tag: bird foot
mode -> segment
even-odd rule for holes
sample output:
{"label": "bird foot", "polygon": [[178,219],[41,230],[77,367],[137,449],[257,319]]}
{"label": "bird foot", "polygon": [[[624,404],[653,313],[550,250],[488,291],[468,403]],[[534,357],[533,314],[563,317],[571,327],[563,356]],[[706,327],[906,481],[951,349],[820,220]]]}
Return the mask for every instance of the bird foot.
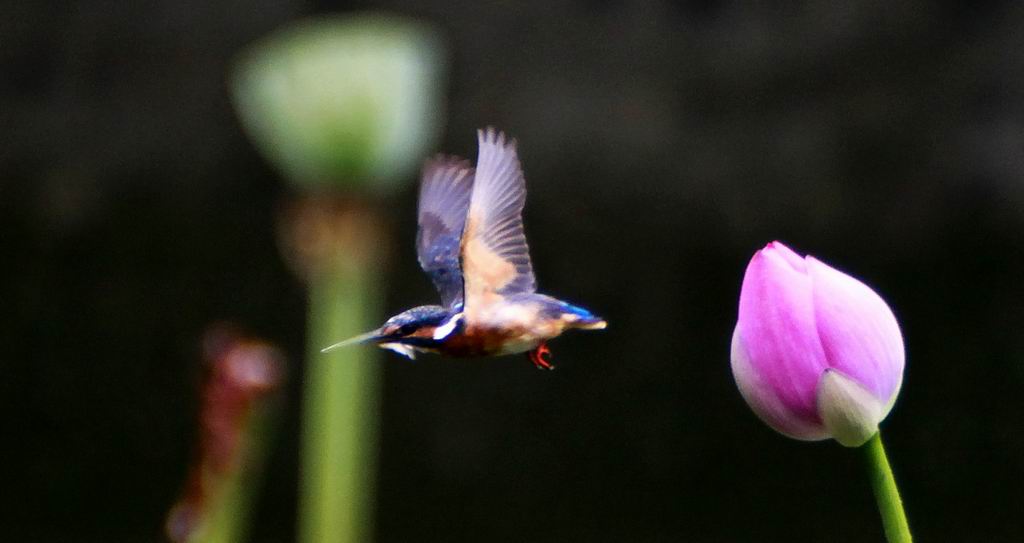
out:
{"label": "bird foot", "polygon": [[546,345],[546,343],[542,343],[536,348],[528,352],[528,357],[537,369],[548,370],[552,370],[556,367],[551,362],[551,354],[550,350]]}

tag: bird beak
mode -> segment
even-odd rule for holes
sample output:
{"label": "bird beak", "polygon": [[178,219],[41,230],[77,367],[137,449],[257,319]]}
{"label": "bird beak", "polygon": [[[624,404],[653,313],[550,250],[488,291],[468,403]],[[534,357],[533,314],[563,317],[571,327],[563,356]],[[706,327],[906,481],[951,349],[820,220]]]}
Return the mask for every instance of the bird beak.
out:
{"label": "bird beak", "polygon": [[381,328],[347,339],[329,346],[321,350],[322,353],[326,353],[341,348],[356,344],[366,343],[366,342],[379,340],[388,337],[384,334],[382,334],[383,329]]}

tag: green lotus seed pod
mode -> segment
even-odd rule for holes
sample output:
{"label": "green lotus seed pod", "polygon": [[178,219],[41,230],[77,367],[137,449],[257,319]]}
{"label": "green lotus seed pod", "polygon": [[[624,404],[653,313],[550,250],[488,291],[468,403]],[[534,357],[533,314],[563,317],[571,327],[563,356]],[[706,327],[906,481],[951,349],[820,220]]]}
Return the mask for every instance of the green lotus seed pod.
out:
{"label": "green lotus seed pod", "polygon": [[396,186],[397,181],[411,178],[437,136],[443,117],[442,77],[444,69],[443,41],[431,27],[409,19],[373,14],[331,17],[296,22],[275,32],[244,51],[233,70],[231,84],[234,102],[244,125],[257,147],[294,183],[302,187],[383,190]]}

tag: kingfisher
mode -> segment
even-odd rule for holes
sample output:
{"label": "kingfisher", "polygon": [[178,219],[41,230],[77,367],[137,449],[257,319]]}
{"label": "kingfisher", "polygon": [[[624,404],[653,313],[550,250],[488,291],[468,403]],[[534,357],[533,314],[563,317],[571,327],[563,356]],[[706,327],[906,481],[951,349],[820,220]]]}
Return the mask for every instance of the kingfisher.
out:
{"label": "kingfisher", "polygon": [[420,351],[454,357],[490,356],[525,353],[538,369],[554,369],[547,342],[570,329],[592,330],[605,329],[607,322],[584,308],[538,293],[521,217],[526,195],[525,180],[516,151],[516,141],[491,127],[478,130],[478,157],[475,170],[468,161],[455,156],[439,155],[425,162],[419,191],[417,247],[418,261],[435,286],[442,304],[418,306],[393,316],[376,329],[325,348],[323,352],[358,343],[371,343],[412,359]]}

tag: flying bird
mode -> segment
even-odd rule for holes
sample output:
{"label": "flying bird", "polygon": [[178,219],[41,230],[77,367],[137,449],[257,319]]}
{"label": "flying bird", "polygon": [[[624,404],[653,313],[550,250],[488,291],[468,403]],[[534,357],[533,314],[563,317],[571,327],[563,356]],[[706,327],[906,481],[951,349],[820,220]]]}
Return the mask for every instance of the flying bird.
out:
{"label": "flying bird", "polygon": [[538,369],[554,369],[546,342],[571,329],[593,330],[606,328],[606,321],[583,308],[537,292],[521,215],[525,202],[525,179],[516,153],[516,141],[490,128],[478,131],[479,154],[475,170],[467,160],[443,154],[427,161],[423,169],[419,198],[417,248],[419,263],[439,292],[442,304],[418,306],[391,317],[380,328],[325,348],[323,352],[357,343],[371,343],[413,359],[418,351],[454,357],[505,355],[525,352]]}

